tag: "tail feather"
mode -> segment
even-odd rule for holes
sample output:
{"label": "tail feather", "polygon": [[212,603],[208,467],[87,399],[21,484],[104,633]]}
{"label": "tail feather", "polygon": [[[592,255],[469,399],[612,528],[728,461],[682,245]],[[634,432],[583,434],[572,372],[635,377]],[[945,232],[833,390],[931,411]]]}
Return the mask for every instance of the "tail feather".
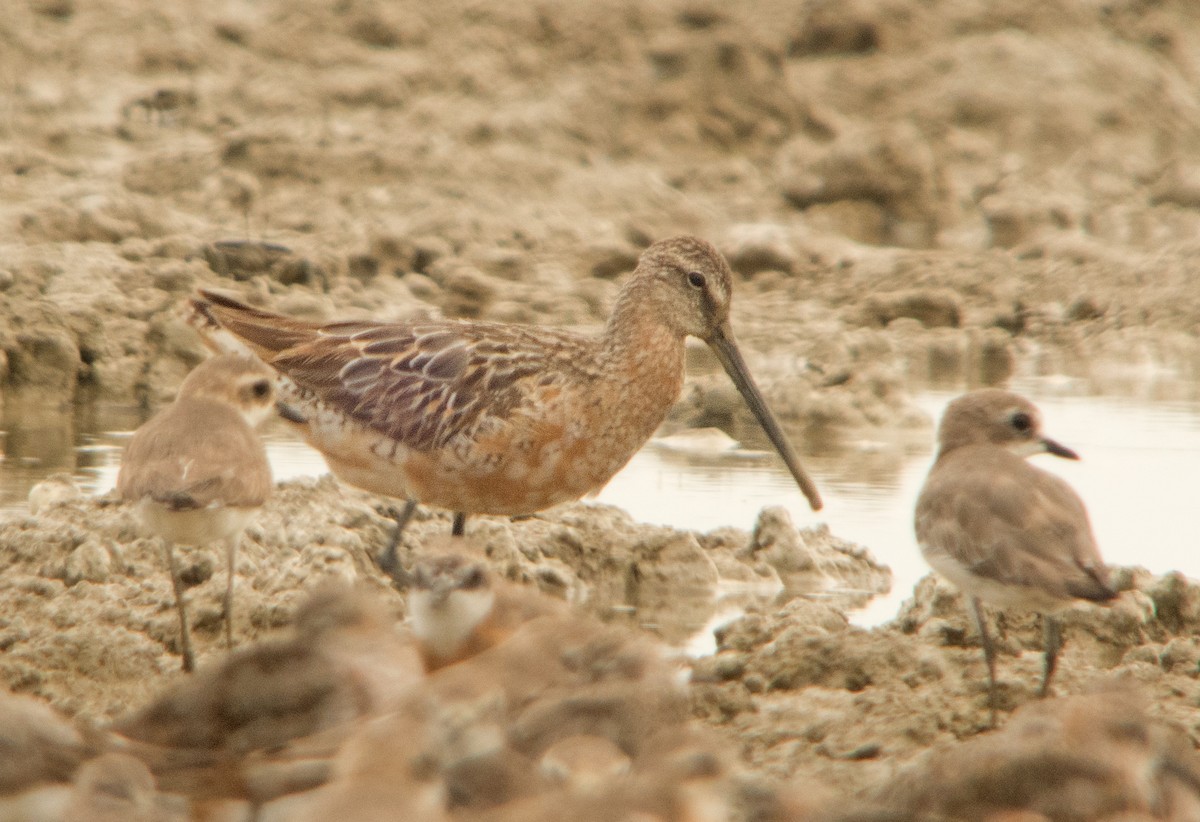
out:
{"label": "tail feather", "polygon": [[203,344],[215,354],[227,354],[246,357],[257,357],[257,352],[230,332],[223,328],[216,316],[211,312],[211,303],[198,298],[191,298],[184,306],[181,312],[185,321],[197,331]]}
{"label": "tail feather", "polygon": [[279,353],[312,340],[316,332],[315,325],[252,307],[233,298],[207,289],[200,289],[197,296],[189,301],[190,312],[187,319],[190,324],[197,329],[209,347],[227,353],[253,353],[268,363]]}

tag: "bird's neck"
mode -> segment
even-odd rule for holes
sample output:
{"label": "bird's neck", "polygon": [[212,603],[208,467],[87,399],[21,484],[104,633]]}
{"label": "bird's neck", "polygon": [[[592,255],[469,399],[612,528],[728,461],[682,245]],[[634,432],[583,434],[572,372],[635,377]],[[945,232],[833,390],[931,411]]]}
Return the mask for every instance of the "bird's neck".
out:
{"label": "bird's neck", "polygon": [[641,351],[651,348],[654,353],[671,357],[671,362],[682,363],[686,333],[668,324],[669,307],[661,305],[651,282],[634,279],[621,292],[609,318],[604,335],[605,353],[612,357],[637,360],[643,359]]}
{"label": "bird's neck", "polygon": [[1044,446],[1039,443],[1016,442],[1010,443],[1000,443],[963,437],[946,440],[941,443],[934,461],[940,461],[948,455],[966,448],[990,448],[1010,454],[1019,459],[1024,459],[1045,451]]}
{"label": "bird's neck", "polygon": [[664,311],[651,299],[646,299],[649,289],[638,288],[636,283],[622,292],[608,321],[602,345],[605,369],[617,379],[638,385],[642,401],[661,406],[663,415],[677,399],[683,383],[685,360],[685,334],[664,323]]}

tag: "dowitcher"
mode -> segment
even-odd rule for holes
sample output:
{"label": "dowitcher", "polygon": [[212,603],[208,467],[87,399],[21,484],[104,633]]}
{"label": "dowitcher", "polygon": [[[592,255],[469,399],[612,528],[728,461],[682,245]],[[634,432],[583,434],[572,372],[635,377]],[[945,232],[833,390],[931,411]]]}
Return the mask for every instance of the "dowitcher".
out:
{"label": "dowitcher", "polygon": [[1024,457],[1043,452],[1067,459],[1079,459],[1075,452],[1043,434],[1040,411],[1026,398],[999,389],[984,389],[963,395],[949,404],[938,429],[938,453],[916,504],[915,530],[922,553],[933,568],[964,592],[981,637],[989,678],[989,700],[994,714],[997,704],[994,647],[984,619],[982,601],[1001,607],[1041,612],[1045,641],[1041,696],[1047,695],[1061,645],[1060,626],[1054,614],[1077,599],[1104,602],[1115,597],[1082,500],[1064,480],[1030,464]]}
{"label": "dowitcher", "polygon": [[456,512],[454,533],[461,533],[465,514],[528,515],[599,491],[655,431],[682,390],[686,336],[693,335],[708,343],[758,419],[814,510],[822,506],[818,492],[753,380],[737,346],[730,321],[732,271],[717,249],[702,239],[684,236],[651,244],[620,293],[603,334],[593,337],[553,328],[466,321],[374,322],[368,321],[308,322],[260,310],[206,289],[192,301],[192,322],[216,348],[250,350],[280,374],[281,411],[325,457],[333,473],[354,487],[409,501],[402,522],[418,501]]}
{"label": "dowitcher", "polygon": [[179,615],[181,655],[186,672],[195,668],[181,577],[174,551],[174,544],[202,545],[224,542],[228,572],[224,603],[226,645],[232,646],[234,563],[243,528],[272,491],[272,477],[265,450],[253,428],[273,413],[275,400],[274,374],[259,361],[248,356],[220,355],[204,361],[185,378],[174,401],[139,428],[129,442],[117,477],[117,490],[124,500],[136,503],[138,519],[145,531],[164,540]]}

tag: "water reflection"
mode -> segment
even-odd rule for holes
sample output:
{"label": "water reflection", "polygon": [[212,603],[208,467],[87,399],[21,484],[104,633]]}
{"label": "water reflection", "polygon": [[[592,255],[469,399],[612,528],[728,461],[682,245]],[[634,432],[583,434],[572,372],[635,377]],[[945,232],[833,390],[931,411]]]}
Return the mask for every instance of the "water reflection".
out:
{"label": "water reflection", "polygon": [[79,462],[78,445],[74,415],[71,409],[41,403],[30,397],[20,400],[10,399],[2,407],[0,414],[0,453],[4,454],[0,466],[0,506],[24,501],[31,487],[42,478],[58,472],[75,473]]}
{"label": "water reflection", "polygon": [[71,416],[68,412],[54,411],[40,414],[25,424],[14,425],[5,420],[8,435],[5,440],[6,461],[16,468],[27,467],[33,472],[39,471],[72,470],[76,463],[74,428]]}

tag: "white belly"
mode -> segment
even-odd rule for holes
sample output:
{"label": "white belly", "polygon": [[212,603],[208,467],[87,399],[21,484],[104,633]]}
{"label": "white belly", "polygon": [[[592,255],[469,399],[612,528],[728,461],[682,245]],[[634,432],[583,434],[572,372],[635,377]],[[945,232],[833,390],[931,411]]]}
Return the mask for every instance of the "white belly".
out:
{"label": "white belly", "polygon": [[176,544],[203,545],[237,536],[243,530],[257,509],[251,508],[224,506],[178,511],[174,511],[147,498],[137,503],[137,514],[145,531],[151,535],[162,537]]}
{"label": "white belly", "polygon": [[968,596],[977,597],[985,603],[1004,609],[1053,613],[1070,605],[1072,600],[1057,597],[1043,590],[1027,586],[1005,584],[973,573],[962,564],[940,551],[927,549],[922,543],[921,550],[926,560],[934,569]]}

